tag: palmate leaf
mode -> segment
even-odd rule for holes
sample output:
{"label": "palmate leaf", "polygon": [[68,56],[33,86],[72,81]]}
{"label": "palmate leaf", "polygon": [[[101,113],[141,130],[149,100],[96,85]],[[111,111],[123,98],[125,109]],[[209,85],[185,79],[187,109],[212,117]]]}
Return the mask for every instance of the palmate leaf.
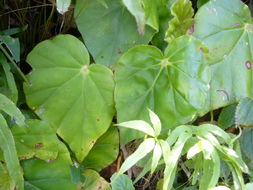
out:
{"label": "palmate leaf", "polygon": [[76,4],[75,13],[75,17],[78,28],[83,38],[86,45],[94,59],[96,63],[102,64],[108,66],[114,66],[117,62],[121,55],[125,52],[130,48],[136,45],[143,44],[147,44],[151,39],[154,33],[154,30],[147,26],[144,35],[138,34],[136,23],[133,17],[124,6],[122,2],[118,0],[106,0],[102,3],[96,0],[77,0]]}
{"label": "palmate leaf", "polygon": [[56,160],[51,160],[47,162],[35,158],[28,160],[26,160],[22,161],[22,166],[24,170],[25,184],[25,189],[28,190],[75,190],[77,189],[77,185],[71,182],[71,178],[70,167],[72,163],[71,160],[69,153],[67,149],[63,143],[59,144],[59,154]]}
{"label": "palmate leaf", "polygon": [[[206,50],[202,43],[188,36],[183,36],[172,42],[165,51],[165,55],[158,49],[152,46],[138,46],[130,50],[122,56],[116,68],[116,79],[115,95],[116,107],[118,115],[118,122],[141,119],[149,122],[147,107],[153,110],[159,117],[163,126],[163,132],[173,127],[191,120],[198,114],[199,110],[203,108],[207,95],[210,74],[209,76],[208,68],[205,62],[204,52]],[[141,135],[135,131],[127,129],[121,129],[122,138],[122,142],[125,143],[133,139],[140,137]]]}
{"label": "palmate leaf", "polygon": [[157,167],[160,160],[162,156],[162,149],[160,144],[158,143],[156,143],[156,144],[153,151],[151,166],[151,174],[153,174]]}
{"label": "palmate leaf", "polygon": [[134,129],[140,131],[153,137],[155,136],[155,134],[154,130],[147,122],[140,120],[132,120],[134,121],[129,121],[117,124],[114,126],[126,127],[124,128]]}
{"label": "palmate leaf", "polygon": [[[18,156],[16,150],[14,139],[10,130],[3,116],[0,113],[0,147],[3,152],[4,160],[6,163],[7,168],[12,181],[12,183],[18,190],[22,190],[24,189],[24,185],[23,183],[24,179],[23,178],[23,174],[19,163]],[[0,102],[1,105],[2,102]]]}
{"label": "palmate leaf", "polygon": [[[36,46],[28,56],[27,61],[33,67],[33,71],[29,75],[30,85],[24,84],[24,89],[28,105],[34,110],[40,118],[51,123],[57,132],[57,134],[67,142],[76,155],[77,159],[81,162],[93,146],[96,140],[109,128],[114,112],[114,103],[113,98],[114,84],[112,72],[104,66],[95,64],[89,66],[89,56],[87,50],[81,41],[70,35],[59,35],[53,39],[42,42]],[[54,52],[54,54],[48,54],[48,52]]]}
{"label": "palmate leaf", "polygon": [[149,117],[152,124],[152,126],[154,129],[155,136],[159,136],[161,131],[161,126],[162,128],[161,123],[159,117],[152,111],[149,109]]}
{"label": "palmate leaf", "polygon": [[210,61],[212,76],[216,76],[211,79],[210,90],[210,102],[208,101],[205,112],[231,104],[244,97],[253,97],[252,78],[253,73],[252,70],[252,63],[253,59],[252,55],[253,31],[252,19],[248,8],[241,0],[211,0],[200,8],[195,17],[196,22],[194,36],[204,41],[209,48],[210,56]]}
{"label": "palmate leaf", "polygon": [[39,120],[26,120],[27,126],[14,126],[11,130],[15,140],[18,155],[20,159],[28,159],[34,157],[47,161],[48,160],[55,160],[58,154],[58,146],[59,142],[57,137],[48,122],[43,121]]}
{"label": "palmate leaf", "polygon": [[180,36],[185,35],[190,28],[193,22],[193,19],[194,11],[192,7],[192,4],[190,0],[176,0],[173,4],[171,8],[171,13],[174,17],[173,19],[169,21],[169,24],[168,29],[165,35],[165,39],[167,42],[171,42],[174,39]]}

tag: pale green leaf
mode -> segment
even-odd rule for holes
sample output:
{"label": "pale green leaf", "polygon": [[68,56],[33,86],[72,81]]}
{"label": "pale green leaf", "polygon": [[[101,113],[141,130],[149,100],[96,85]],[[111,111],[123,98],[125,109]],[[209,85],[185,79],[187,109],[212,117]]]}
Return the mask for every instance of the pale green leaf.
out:
{"label": "pale green leaf", "polygon": [[[116,86],[115,89],[115,97],[118,121],[123,122],[131,120],[142,120],[149,121],[147,107],[153,110],[159,117],[163,127],[162,132],[166,132],[170,129],[187,122],[196,117],[198,113],[204,106],[207,96],[209,77],[208,67],[205,62],[205,58],[204,53],[206,49],[201,42],[189,36],[182,36],[169,45],[164,54],[158,49],[152,46],[138,46],[133,48],[122,56],[116,68],[115,75]],[[133,130],[125,129],[120,130],[123,144],[124,144],[143,135]]]}
{"label": "pale green leaf", "polygon": [[[3,152],[4,160],[6,164],[7,168],[13,184],[18,190],[23,190],[24,188],[24,183],[23,185],[24,180],[23,177],[23,173],[19,163],[18,156],[16,151],[15,142],[11,132],[3,116],[0,113],[0,147]],[[2,98],[1,95],[0,93],[0,98]]]}
{"label": "pale green leaf", "polygon": [[195,144],[188,150],[187,155],[187,159],[192,159],[194,156],[203,151],[202,142],[203,141],[200,141]]}
{"label": "pale green leaf", "polygon": [[[83,43],[76,38],[70,35],[59,35],[51,40],[47,40],[37,45],[28,56],[27,61],[33,68],[32,72],[28,75],[31,85],[24,84],[24,89],[26,97],[27,103],[36,113],[41,118],[51,123],[59,136],[67,143],[76,156],[79,162],[83,160],[95,143],[98,138],[109,128],[115,111],[114,108],[113,94],[114,88],[113,74],[109,69],[104,66],[96,64],[89,65],[89,55]],[[54,52],[54,54],[50,54],[47,52]]]}
{"label": "pale green leaf", "polygon": [[153,174],[157,167],[160,160],[162,156],[162,151],[160,143],[156,143],[156,144],[153,151],[151,166],[151,174]]}
{"label": "pale green leaf", "polygon": [[252,190],[253,188],[253,183],[247,183],[245,186],[245,190]]}
{"label": "pale green leaf", "polygon": [[169,23],[169,27],[165,35],[165,40],[170,43],[172,40],[180,36],[185,35],[190,28],[193,22],[193,19],[194,11],[192,7],[192,4],[190,0],[179,0],[175,1],[171,8],[171,13],[174,17]]}
{"label": "pale green leaf", "polygon": [[56,0],[56,4],[57,10],[60,14],[63,14],[68,11],[69,7],[71,3],[71,0]]}
{"label": "pale green leaf", "polygon": [[114,126],[126,127],[124,128],[134,129],[140,131],[153,137],[155,136],[155,134],[154,130],[147,122],[140,120],[132,120],[134,121],[129,121],[117,124]]}
{"label": "pale green leaf", "polygon": [[34,157],[47,161],[48,160],[55,160],[58,154],[58,146],[59,142],[57,137],[53,130],[52,131],[51,125],[44,121],[38,120],[26,120],[27,126],[19,126],[21,127],[16,126],[12,127],[11,131],[12,131],[16,144],[17,151],[19,159],[28,159]]}
{"label": "pale green leaf", "polygon": [[149,111],[149,117],[151,122],[154,129],[155,136],[159,136],[161,131],[161,123],[159,118],[152,110],[148,109]]}
{"label": "pale green leaf", "polygon": [[154,30],[147,26],[144,35],[139,34],[137,30],[137,26],[134,18],[124,5],[122,1],[114,0],[106,1],[106,8],[100,1],[94,0],[77,0],[75,10],[75,19],[79,30],[89,51],[93,57],[95,62],[101,64],[112,67],[114,67],[121,55],[126,52],[130,48],[140,44],[148,44],[154,34]]}
{"label": "pale green leaf", "polygon": [[155,142],[153,138],[147,138],[149,139],[145,139],[139,146],[135,152],[128,157],[127,158],[122,165],[118,173],[119,173],[119,175],[124,173],[125,172],[129,169],[140,160],[146,156],[147,154],[153,150],[155,146]]}
{"label": "pale green leaf", "polygon": [[163,184],[163,190],[171,189],[174,181],[176,170],[179,158],[180,158],[183,148],[186,142],[191,136],[191,134],[183,132],[179,137],[172,149],[168,155],[163,155],[165,163],[164,177]]}

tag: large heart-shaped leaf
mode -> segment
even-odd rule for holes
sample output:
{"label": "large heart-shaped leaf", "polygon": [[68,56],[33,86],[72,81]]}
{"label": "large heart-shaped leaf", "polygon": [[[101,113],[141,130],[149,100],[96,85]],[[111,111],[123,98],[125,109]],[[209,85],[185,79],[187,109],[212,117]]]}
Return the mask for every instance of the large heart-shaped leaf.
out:
{"label": "large heart-shaped leaf", "polygon": [[211,58],[210,62],[212,74],[212,78],[210,86],[210,107],[207,102],[207,107],[206,111],[225,106],[234,102],[243,97],[253,97],[252,78],[253,77],[252,66],[253,56],[252,58],[253,30],[252,19],[248,7],[239,0],[212,0],[200,8],[195,18],[196,22],[194,35],[204,41],[207,45],[209,47]]}
{"label": "large heart-shaped leaf", "polygon": [[62,144],[63,143],[59,144],[59,154],[56,160],[52,160],[48,162],[34,158],[29,160],[22,161],[22,165],[24,170],[24,176],[26,180],[25,183],[25,189],[28,190],[75,190],[77,189],[77,185],[72,183],[71,180],[70,165],[71,167],[71,159],[68,151],[66,147]]}
{"label": "large heart-shaped leaf", "polygon": [[[24,85],[24,89],[28,105],[43,119],[52,123],[60,136],[68,143],[71,149],[75,152],[77,159],[81,162],[93,146],[96,140],[107,130],[110,125],[114,112],[113,94],[114,88],[113,74],[109,69],[104,66],[94,64],[89,66],[89,55],[84,45],[79,40],[72,36],[68,35],[60,35],[51,40],[45,41],[36,46],[28,56],[27,61],[33,67],[33,71],[29,75],[30,85]],[[54,52],[52,54],[47,52]]]}
{"label": "large heart-shaped leaf", "polygon": [[51,160],[56,159],[56,158],[58,154],[58,143],[59,143],[56,135],[51,128],[51,127],[47,122],[38,120],[27,120],[27,125],[29,126],[24,126],[18,127],[16,126],[12,128],[12,131],[16,144],[18,155],[20,159],[28,159],[34,157],[34,156],[41,159],[46,160]]}
{"label": "large heart-shaped leaf", "polygon": [[[209,78],[208,68],[205,62],[204,53],[206,49],[201,42],[188,36],[183,36],[173,41],[165,51],[165,55],[158,49],[152,46],[139,46],[132,49],[122,56],[116,68],[116,87],[115,92],[116,108],[118,112],[118,122],[140,119],[149,121],[147,107],[157,113],[163,124],[163,131],[167,131],[171,127],[190,121],[198,114],[199,109],[203,108],[205,102],[207,97]],[[122,141],[125,143],[133,139],[142,136],[136,130],[121,129],[122,135]]]}
{"label": "large heart-shaped leaf", "polygon": [[122,2],[118,0],[105,0],[103,4],[97,0],[77,0],[75,11],[75,15],[78,28],[81,33],[86,45],[93,57],[96,63],[103,64],[107,66],[110,66],[115,64],[121,55],[131,47],[140,44],[147,44],[151,39],[155,31],[148,27],[147,27],[144,35],[138,34],[136,23],[133,17],[127,10],[124,6]]}
{"label": "large heart-shaped leaf", "polygon": [[99,138],[96,142],[94,146],[84,160],[82,165],[85,167],[95,169],[93,170],[99,171],[107,166],[117,159],[115,158],[117,158],[119,151],[119,135],[116,127],[110,127],[108,131]]}

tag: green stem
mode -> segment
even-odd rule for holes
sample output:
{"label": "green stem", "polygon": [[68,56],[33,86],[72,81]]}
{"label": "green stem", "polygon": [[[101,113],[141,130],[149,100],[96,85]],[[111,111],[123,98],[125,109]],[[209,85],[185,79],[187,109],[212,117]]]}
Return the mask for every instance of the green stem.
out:
{"label": "green stem", "polygon": [[23,80],[28,84],[29,84],[29,82],[25,75],[23,73],[13,60],[5,49],[3,47],[1,42],[0,44],[0,48],[5,55],[13,65],[16,69],[20,75]]}
{"label": "green stem", "polygon": [[211,120],[210,118],[211,123],[212,122],[214,121],[214,114],[212,110],[210,113]]}

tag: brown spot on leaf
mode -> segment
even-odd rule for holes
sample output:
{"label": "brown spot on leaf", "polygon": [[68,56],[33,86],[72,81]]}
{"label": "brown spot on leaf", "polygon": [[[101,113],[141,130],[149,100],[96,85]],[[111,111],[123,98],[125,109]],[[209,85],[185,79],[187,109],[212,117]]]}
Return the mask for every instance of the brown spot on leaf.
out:
{"label": "brown spot on leaf", "polygon": [[98,122],[101,120],[98,118],[95,120]]}
{"label": "brown spot on leaf", "polygon": [[90,147],[94,147],[92,146],[96,143],[95,142],[93,139],[90,143]]}
{"label": "brown spot on leaf", "polygon": [[35,145],[35,149],[37,149],[37,150],[42,148],[43,147],[43,143],[38,143]]}
{"label": "brown spot on leaf", "polygon": [[252,68],[251,63],[249,60],[245,62],[245,65],[248,70],[250,70]]}

